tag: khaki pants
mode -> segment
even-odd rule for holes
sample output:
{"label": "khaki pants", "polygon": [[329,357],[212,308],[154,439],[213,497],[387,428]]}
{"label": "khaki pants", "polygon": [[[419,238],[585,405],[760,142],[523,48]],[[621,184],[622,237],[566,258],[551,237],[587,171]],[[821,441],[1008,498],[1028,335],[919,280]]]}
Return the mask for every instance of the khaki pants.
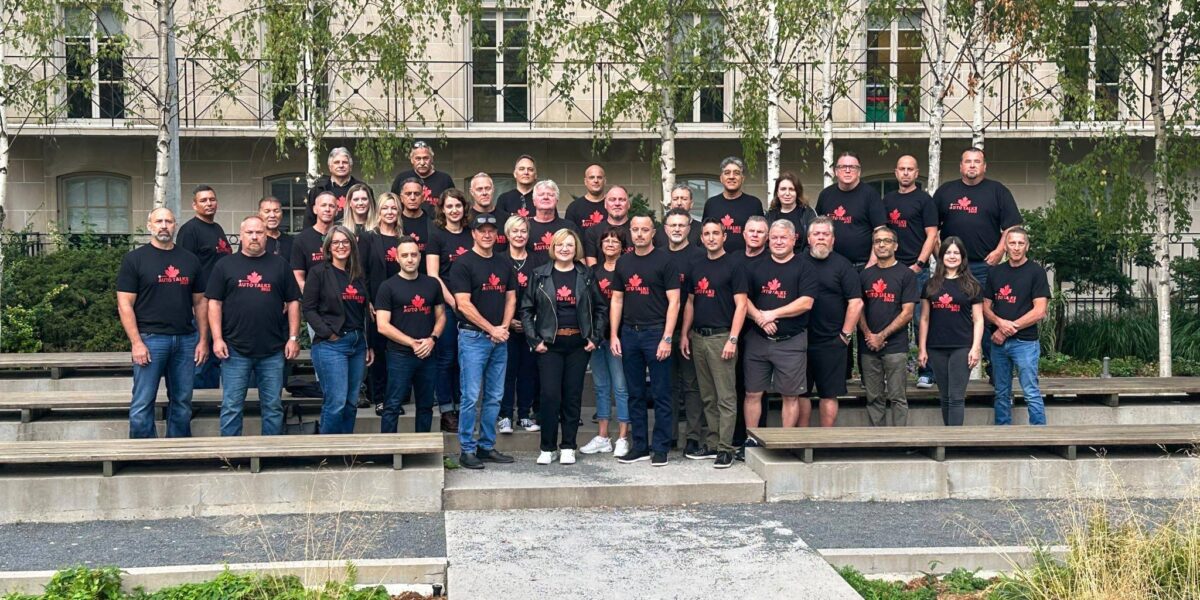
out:
{"label": "khaki pants", "polygon": [[907,426],[908,408],[906,397],[907,353],[901,352],[881,355],[869,352],[861,352],[862,370],[862,378],[867,394],[867,411],[871,426],[888,426],[888,409],[890,404],[892,417],[890,424],[897,426]]}
{"label": "khaki pants", "polygon": [[734,452],[733,438],[737,417],[737,403],[735,379],[735,368],[738,357],[728,360],[721,359],[722,350],[730,335],[725,333],[704,337],[692,331],[689,338],[707,427],[705,446],[712,450]]}

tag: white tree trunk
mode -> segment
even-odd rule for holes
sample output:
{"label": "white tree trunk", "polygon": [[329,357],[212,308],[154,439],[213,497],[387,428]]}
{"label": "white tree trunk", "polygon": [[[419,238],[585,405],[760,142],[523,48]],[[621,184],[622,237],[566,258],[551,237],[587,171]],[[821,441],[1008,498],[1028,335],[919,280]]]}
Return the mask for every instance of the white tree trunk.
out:
{"label": "white tree trunk", "polygon": [[[0,229],[4,226],[7,221],[6,207],[7,189],[7,180],[10,148],[9,127],[7,116],[7,98],[5,94],[8,84],[4,69],[0,67]],[[0,66],[4,65],[7,59],[5,42],[0,42]],[[0,0],[0,15],[7,14],[8,6],[7,0]],[[0,255],[0,266],[2,266],[2,255]]]}
{"label": "white tree trunk", "polygon": [[974,91],[975,91],[972,122],[972,148],[984,149],[984,112],[987,86],[985,76],[986,64],[985,60],[989,43],[985,29],[982,25],[986,16],[986,10],[984,0],[975,0],[974,5],[975,27],[977,31],[972,63],[972,76],[974,80]]}
{"label": "white tree trunk", "polygon": [[832,70],[836,43],[836,26],[833,21],[841,15],[831,15],[827,20],[828,24],[826,44],[823,62],[823,74],[821,101],[823,164],[823,186],[827,187],[833,184],[834,155],[833,134],[833,95],[834,91]]}
{"label": "white tree trunk", "polygon": [[659,125],[660,141],[659,163],[662,192],[661,201],[664,212],[669,203],[672,190],[675,185],[676,163],[677,158],[675,144],[676,133],[674,105],[670,88],[664,85],[660,92],[663,97],[663,108]]}
{"label": "white tree trunk", "polygon": [[[320,174],[320,141],[318,134],[321,119],[318,114],[320,111],[319,100],[316,96],[316,79],[314,51],[311,43],[305,43],[299,75],[302,80],[300,105],[305,114],[303,123],[307,161],[306,175],[308,187],[312,188]],[[305,12],[306,24],[311,32],[315,26],[316,10],[312,2],[307,2]]]}
{"label": "white tree trunk", "polygon": [[156,142],[156,155],[153,196],[154,208],[165,207],[170,163],[170,130],[169,125],[172,102],[171,86],[168,71],[168,38],[171,27],[169,0],[156,0],[157,18],[158,80],[156,104],[159,112]]}
{"label": "white tree trunk", "polygon": [[930,34],[934,40],[931,69],[932,81],[930,92],[931,105],[929,110],[928,123],[930,130],[928,146],[928,157],[926,190],[931,194],[936,190],[940,182],[940,165],[942,154],[942,133],[944,124],[947,77],[951,67],[947,64],[948,18],[948,1],[943,0],[936,9],[937,13],[930,24],[932,30]]}
{"label": "white tree trunk", "polygon": [[1151,76],[1151,104],[1155,135],[1155,146],[1152,206],[1156,216],[1156,229],[1154,234],[1156,261],[1156,293],[1158,321],[1158,352],[1160,377],[1170,377],[1172,373],[1172,362],[1171,299],[1169,238],[1172,220],[1170,200],[1163,171],[1167,144],[1163,84],[1164,55],[1166,51],[1166,27],[1170,19],[1170,3],[1162,2],[1162,13],[1156,23]]}
{"label": "white tree trunk", "polygon": [[767,112],[766,178],[767,199],[768,205],[772,202],[775,184],[779,176],[781,165],[781,135],[779,121],[779,88],[781,80],[779,26],[776,0],[769,0],[767,4],[767,20],[766,33],[770,58],[768,67]]}

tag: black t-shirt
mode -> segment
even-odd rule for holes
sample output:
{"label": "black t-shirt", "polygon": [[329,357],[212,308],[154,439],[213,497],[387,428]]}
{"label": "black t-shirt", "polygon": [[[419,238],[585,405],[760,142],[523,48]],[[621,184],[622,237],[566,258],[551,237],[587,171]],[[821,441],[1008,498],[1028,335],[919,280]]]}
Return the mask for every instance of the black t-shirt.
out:
{"label": "black t-shirt", "polygon": [[751,216],[764,215],[762,202],[758,197],[743,193],[735,199],[726,199],[723,194],[718,194],[708,199],[704,207],[702,221],[712,217],[721,221],[726,231],[725,251],[732,253],[741,253],[745,247],[743,235],[743,229],[747,221]]}
{"label": "black t-shirt", "polygon": [[781,219],[789,221],[795,226],[797,237],[795,247],[795,251],[799,253],[807,249],[807,225],[817,216],[815,211],[811,206],[797,204],[792,211],[785,213],[778,210],[767,212],[767,219],[769,224]]}
{"label": "black t-shirt", "polygon": [[200,262],[193,254],[177,245],[168,250],[159,249],[150,244],[146,244],[126,254],[122,261],[117,276],[117,291],[138,294],[133,306],[139,332],[168,335],[185,335],[194,332],[192,295],[205,292],[200,279],[201,267]]}
{"label": "black t-shirt", "polygon": [[[747,271],[747,285],[749,301],[759,310],[771,310],[785,306],[804,296],[815,298],[817,293],[816,276],[809,261],[801,255],[795,254],[788,262],[780,263],[770,256],[755,260]],[[805,331],[809,324],[810,310],[800,315],[781,319],[777,323],[776,336],[795,336]],[[759,332],[766,335],[759,327]]]}
{"label": "black t-shirt", "polygon": [[292,254],[294,239],[290,234],[285,233],[281,233],[278,239],[267,236],[266,241],[266,253],[277,255],[286,260],[290,261]]}
{"label": "black t-shirt", "polygon": [[[992,301],[992,311],[999,317],[1006,320],[1014,321],[1033,309],[1033,301],[1037,298],[1050,298],[1051,295],[1045,270],[1040,264],[1027,259],[1021,266],[1013,268],[1008,262],[990,267],[984,296]],[[1038,326],[1035,324],[1018,331],[1014,337],[1019,340],[1030,341],[1038,340]]]}
{"label": "black t-shirt", "polygon": [[[443,303],[442,287],[437,280],[423,273],[418,273],[414,281],[398,276],[389,277],[380,287],[375,300],[375,309],[389,311],[389,321],[392,326],[414,339],[428,338],[432,333],[436,321],[435,306]],[[389,339],[387,345],[389,350],[412,354],[412,348]]]}
{"label": "black t-shirt", "polygon": [[574,270],[563,272],[551,266],[551,278],[555,289],[556,311],[557,320],[559,328],[578,328],[579,322],[577,308],[578,299],[576,286],[577,282],[577,276]]}
{"label": "black t-shirt", "polygon": [[424,204],[430,206],[439,206],[441,195],[446,189],[454,188],[455,184],[452,176],[436,170],[426,178],[419,175],[412,168],[398,174],[391,186],[390,191],[398,196],[401,192],[402,184],[406,179],[413,178],[421,181],[423,188]]}
{"label": "black t-shirt", "polygon": [[351,175],[344,184],[339,185],[326,175],[317,179],[314,186],[307,191],[306,198],[306,209],[303,227],[310,227],[317,222],[316,216],[312,209],[316,196],[321,193],[327,191],[333,193],[336,198],[336,210],[334,220],[337,224],[344,220],[344,213],[347,202],[349,189],[355,185],[363,182]]}
{"label": "black t-shirt", "polygon": [[635,253],[626,254],[619,258],[616,265],[616,276],[614,282],[623,293],[622,325],[639,325],[637,326],[665,325],[668,306],[667,290],[680,290],[680,275],[673,260],[665,250],[654,249],[645,256],[640,256]]}
{"label": "black t-shirt", "polygon": [[565,219],[575,224],[579,231],[585,231],[593,226],[604,222],[607,218],[608,214],[603,201],[591,202],[584,195],[573,201],[566,210],[564,214]]}
{"label": "black t-shirt", "polygon": [[966,247],[969,261],[974,262],[981,261],[997,247],[1003,230],[1022,223],[1022,219],[1012,194],[1005,186],[995,181],[986,178],[974,186],[968,186],[960,179],[946,182],[939,187],[933,197],[939,213],[942,240],[955,235],[962,239]]}
{"label": "black t-shirt", "polygon": [[216,223],[208,223],[194,217],[181,226],[177,235],[176,244],[183,249],[193,254],[201,263],[200,284],[206,287],[209,278],[217,261],[223,257],[232,254],[232,249],[220,224]]}
{"label": "black t-shirt", "polygon": [[611,228],[618,227],[621,229],[621,237],[625,255],[633,251],[633,247],[629,232],[629,220],[624,223],[619,225],[613,225],[607,221],[599,225],[591,227],[584,231],[583,235],[585,256],[602,261],[602,256],[601,239]]}
{"label": "black t-shirt", "polygon": [[[486,258],[472,251],[458,258],[449,273],[447,285],[452,294],[470,293],[471,302],[487,322],[495,326],[505,325],[504,316],[507,291],[517,291],[516,279],[511,264],[511,259],[505,256],[494,254]],[[477,326],[459,313],[459,320],[472,326]]]}
{"label": "black t-shirt", "polygon": [[454,233],[439,227],[434,227],[430,235],[429,242],[426,246],[425,251],[426,256],[439,256],[439,276],[444,277],[455,260],[470,251],[474,243],[470,230],[465,227],[458,233]]}
{"label": "black t-shirt", "polygon": [[367,301],[367,286],[365,280],[361,278],[350,281],[349,274],[335,267],[334,272],[343,306],[344,318],[343,331],[364,330],[364,308]]}
{"label": "black t-shirt", "polygon": [[215,268],[206,291],[206,298],[222,301],[222,333],[227,344],[241,354],[249,357],[260,358],[272,355],[282,350],[288,339],[288,316],[284,309],[286,303],[300,299],[300,291],[291,268],[282,258],[268,253],[254,258],[240,253],[220,261]]}
{"label": "black t-shirt", "polygon": [[816,293],[809,323],[809,345],[831,342],[838,339],[845,321],[848,300],[862,297],[862,290],[859,275],[849,260],[833,251],[825,260],[819,260],[809,255],[805,255],[816,281]]}
{"label": "black t-shirt", "polygon": [[734,300],[734,294],[746,294],[748,290],[745,263],[736,256],[727,253],[715,260],[709,259],[705,254],[691,263],[687,279],[693,303],[693,328],[730,328],[736,307]]}
{"label": "black t-shirt", "polygon": [[549,222],[543,223],[531,218],[529,222],[529,239],[527,243],[527,251],[534,266],[538,266],[550,262],[550,253],[553,235],[561,229],[578,230],[569,220],[557,217]]}
{"label": "black t-shirt", "polygon": [[402,215],[401,216],[403,234],[413,238],[417,243],[419,250],[422,254],[422,258],[426,253],[426,247],[430,237],[430,230],[435,228],[431,219],[428,214],[423,213],[420,217],[412,218]]}
{"label": "black t-shirt", "polygon": [[835,184],[825,188],[819,195],[815,210],[817,214],[827,216],[833,220],[835,237],[835,251],[854,263],[866,263],[871,257],[871,233],[875,227],[886,224],[886,217],[882,201],[874,187],[860,182],[855,188],[849,191],[843,191]]}
{"label": "black t-shirt", "polygon": [[887,223],[898,235],[898,245],[895,258],[903,265],[910,266],[916,263],[927,238],[925,228],[938,226],[938,215],[937,206],[927,192],[919,188],[905,194],[895,191],[889,193],[882,199],[887,216]]}
{"label": "black t-shirt", "polygon": [[[689,231],[687,238],[690,246],[701,246],[700,238],[702,222],[693,218],[690,223]],[[665,223],[658,225],[655,233],[653,242],[656,247],[668,249],[670,241],[667,235]]]}
{"label": "black t-shirt", "polygon": [[[690,243],[680,250],[674,251],[665,246],[661,247],[671,257],[675,264],[674,268],[679,272],[681,287],[681,311],[691,285],[688,275],[694,262],[708,259],[706,250],[696,244]],[[683,325],[681,317],[676,324]]]}
{"label": "black t-shirt", "polygon": [[[615,287],[615,271],[606,270],[603,266],[603,260],[592,267],[600,292],[603,296],[606,304],[611,300],[612,292]],[[609,339],[609,331],[606,329],[602,334],[603,339]]]}
{"label": "black t-shirt", "polygon": [[383,279],[396,275],[400,270],[400,266],[397,260],[398,256],[398,244],[399,236],[394,236],[376,232],[382,243],[382,247],[386,249],[384,256],[384,265],[385,271]]}
{"label": "black t-shirt", "polygon": [[306,227],[294,239],[290,261],[292,270],[302,270],[307,274],[313,266],[324,260],[323,247],[323,234],[311,227]]}
{"label": "black t-shirt", "polygon": [[926,343],[926,348],[968,348],[972,345],[973,331],[972,305],[982,302],[982,295],[969,296],[963,291],[957,278],[944,280],[940,290],[930,294],[931,286],[928,282],[921,298],[928,300],[930,305],[928,333]]}
{"label": "black t-shirt", "polygon": [[[874,265],[863,270],[859,275],[864,303],[864,314],[870,331],[879,332],[886,328],[901,312],[905,303],[917,303],[920,299],[920,292],[917,288],[915,274],[901,262],[897,261],[892,267],[884,268]],[[908,327],[904,326],[888,337],[880,354],[889,354],[908,351]],[[870,352],[860,335],[860,352]]]}
{"label": "black t-shirt", "polygon": [[519,296],[524,293],[530,282],[533,270],[536,266],[529,258],[528,252],[525,259],[518,260],[512,258],[510,254],[506,252],[504,256],[508,258],[517,284],[516,290]]}
{"label": "black t-shirt", "polygon": [[503,209],[506,213],[531,218],[535,213],[533,202],[533,188],[526,194],[522,194],[519,190],[514,188],[501,194],[495,201],[498,208]]}

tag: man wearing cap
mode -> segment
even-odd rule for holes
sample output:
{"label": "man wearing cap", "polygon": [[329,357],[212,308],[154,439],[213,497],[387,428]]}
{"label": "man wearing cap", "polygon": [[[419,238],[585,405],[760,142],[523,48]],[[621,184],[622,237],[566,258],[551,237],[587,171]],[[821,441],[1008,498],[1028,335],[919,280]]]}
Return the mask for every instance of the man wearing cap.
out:
{"label": "man wearing cap", "polygon": [[[483,469],[484,462],[510,463],[515,460],[495,449],[497,419],[503,394],[507,355],[508,325],[514,317],[517,303],[515,276],[508,259],[493,252],[499,227],[496,217],[488,213],[474,215],[470,223],[474,244],[472,250],[458,258],[448,273],[448,286],[455,299],[458,318],[458,329],[461,400],[459,425],[460,465],[469,469]],[[481,420],[479,441],[474,435],[477,416]],[[482,402],[482,410],[477,410],[476,402]]]}

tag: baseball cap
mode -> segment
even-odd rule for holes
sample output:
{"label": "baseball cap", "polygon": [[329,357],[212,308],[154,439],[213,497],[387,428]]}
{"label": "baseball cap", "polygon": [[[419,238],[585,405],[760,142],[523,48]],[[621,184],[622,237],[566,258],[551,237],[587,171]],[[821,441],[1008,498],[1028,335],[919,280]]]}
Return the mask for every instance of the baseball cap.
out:
{"label": "baseball cap", "polygon": [[498,228],[498,222],[495,216],[489,213],[480,213],[473,217],[470,223],[470,227],[473,229],[478,229],[484,226],[490,226]]}

